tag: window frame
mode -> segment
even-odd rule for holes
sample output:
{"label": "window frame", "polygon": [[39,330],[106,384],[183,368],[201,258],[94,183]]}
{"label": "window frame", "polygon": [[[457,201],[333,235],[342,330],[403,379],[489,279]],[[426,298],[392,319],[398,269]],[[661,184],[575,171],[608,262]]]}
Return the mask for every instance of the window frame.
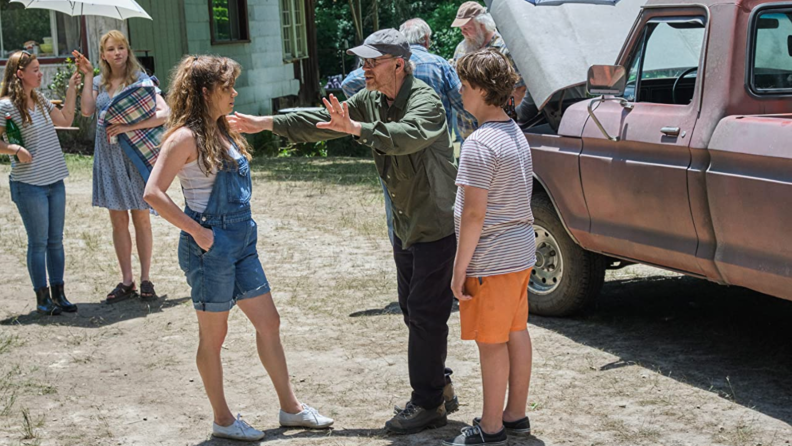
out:
{"label": "window frame", "polygon": [[[658,15],[650,17],[643,23],[640,33],[633,46],[628,53],[624,65],[627,71],[628,81],[629,84],[630,69],[635,61],[634,57],[639,56],[640,60],[636,76],[634,96],[632,103],[645,103],[658,104],[654,102],[641,101],[640,94],[640,89],[646,56],[646,51],[650,36],[647,35],[649,31],[649,25],[653,23],[674,22],[692,21],[694,19],[701,19],[704,31],[701,49],[697,66],[698,70],[694,87],[694,99],[695,97],[695,90],[699,85],[699,73],[702,69],[705,55],[708,36],[709,17],[704,14],[700,14],[680,15],[674,14],[672,15]],[[691,104],[665,104],[663,105],[683,106],[687,106]]]}
{"label": "window frame", "polygon": [[760,99],[786,97],[792,97],[792,88],[766,89],[757,89],[754,82],[754,66],[756,53],[755,46],[757,38],[758,26],[758,19],[761,14],[771,10],[781,12],[785,11],[792,13],[792,2],[780,2],[761,5],[755,8],[749,16],[746,54],[744,86],[748,94],[753,98]]}
{"label": "window frame", "polygon": [[[278,0],[279,7],[283,62],[286,64],[301,61],[309,58],[308,33],[307,14],[305,0]],[[298,9],[302,12],[301,40],[303,46],[297,50],[297,23],[295,19],[297,10],[298,3],[302,6]],[[286,24],[283,21],[283,1],[287,1],[290,6],[290,23]],[[291,46],[293,51],[289,53],[286,52],[286,40],[284,36],[286,33],[286,25],[289,29]]]}
{"label": "window frame", "polygon": [[[66,60],[72,56],[68,55],[47,56],[36,55],[40,65],[56,65],[65,63]],[[88,47],[86,28],[86,20],[85,16],[78,17],[81,31],[79,39],[80,41],[81,50]],[[8,61],[8,57],[0,57],[0,67],[5,67]],[[62,13],[55,11],[50,11],[55,14],[62,14]],[[58,32],[56,21],[55,28],[55,32]]]}
{"label": "window frame", "polygon": [[210,42],[212,46],[221,45],[243,44],[251,42],[250,25],[247,0],[228,0],[229,2],[237,2],[239,9],[240,35],[244,32],[245,38],[243,39],[229,40],[216,40],[215,35],[213,3],[213,0],[208,0],[209,19],[210,31]]}

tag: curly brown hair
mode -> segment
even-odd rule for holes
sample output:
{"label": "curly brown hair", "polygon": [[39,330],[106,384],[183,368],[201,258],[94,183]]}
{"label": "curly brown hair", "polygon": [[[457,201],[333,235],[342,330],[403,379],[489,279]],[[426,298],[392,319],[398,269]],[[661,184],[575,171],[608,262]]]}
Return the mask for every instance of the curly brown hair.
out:
{"label": "curly brown hair", "polygon": [[457,62],[456,67],[460,79],[469,83],[472,87],[486,92],[484,99],[487,105],[503,107],[511,96],[519,77],[506,56],[496,49],[488,48],[462,56]]}
{"label": "curly brown hair", "polygon": [[250,160],[249,145],[242,135],[231,128],[225,116],[218,118],[216,122],[212,122],[211,113],[211,105],[203,91],[204,87],[210,94],[217,88],[232,87],[241,72],[241,66],[233,60],[225,57],[188,55],[184,57],[171,74],[169,93],[166,99],[171,110],[166,124],[168,128],[163,141],[180,128],[185,127],[191,130],[196,141],[199,164],[206,174],[222,169],[227,163],[236,167],[236,162],[229,154],[223,141],[227,137],[233,140],[241,154]]}
{"label": "curly brown hair", "polygon": [[[23,51],[18,51],[11,54],[7,62],[5,69],[2,86],[0,90],[0,98],[9,98],[16,108],[22,117],[22,125],[31,125],[32,121],[27,104],[27,98],[24,93],[22,81],[17,75],[17,71],[26,69],[32,62],[36,60],[36,55]],[[35,90],[31,90],[31,95],[37,107],[40,107],[43,115],[50,120],[46,105],[46,99]]]}

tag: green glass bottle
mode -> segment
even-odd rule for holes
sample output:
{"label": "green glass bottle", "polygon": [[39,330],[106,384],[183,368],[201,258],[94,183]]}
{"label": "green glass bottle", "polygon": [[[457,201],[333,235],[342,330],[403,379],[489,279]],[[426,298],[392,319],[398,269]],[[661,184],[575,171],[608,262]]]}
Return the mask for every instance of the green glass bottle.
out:
{"label": "green glass bottle", "polygon": [[5,119],[6,119],[5,133],[7,137],[8,144],[16,144],[20,146],[24,147],[20,129],[14,122],[11,118],[10,113],[6,113]]}

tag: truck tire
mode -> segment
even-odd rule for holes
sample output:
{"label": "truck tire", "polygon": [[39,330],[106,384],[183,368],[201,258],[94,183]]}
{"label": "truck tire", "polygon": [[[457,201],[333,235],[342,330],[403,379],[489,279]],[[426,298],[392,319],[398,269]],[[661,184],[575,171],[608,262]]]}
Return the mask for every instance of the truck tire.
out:
{"label": "truck tire", "polygon": [[568,235],[549,197],[545,194],[539,193],[532,197],[532,208],[535,220],[534,229],[536,236],[536,264],[533,269],[529,286],[529,304],[531,313],[544,316],[568,316],[584,309],[593,303],[594,299],[599,293],[603,284],[607,262],[604,256],[581,249]]}

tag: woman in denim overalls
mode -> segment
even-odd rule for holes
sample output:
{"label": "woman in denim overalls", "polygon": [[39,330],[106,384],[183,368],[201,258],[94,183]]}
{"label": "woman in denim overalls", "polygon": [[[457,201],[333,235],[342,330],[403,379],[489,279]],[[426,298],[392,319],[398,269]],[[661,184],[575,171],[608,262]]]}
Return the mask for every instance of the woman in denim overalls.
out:
{"label": "woman in denim overalls", "polygon": [[[185,56],[173,75],[168,100],[171,111],[162,149],[146,187],[144,198],[164,218],[182,230],[179,243],[179,262],[190,286],[199,326],[198,368],[214,413],[213,436],[254,441],[263,438],[264,434],[233,415],[226,402],[223,389],[221,350],[227,331],[228,313],[237,304],[256,328],[258,353],[275,387],[281,407],[279,421],[281,425],[314,428],[328,428],[334,421],[297,400],[290,384],[286,361],[279,335],[279,318],[256,250],[257,226],[251,216],[250,203],[252,186],[247,145],[241,135],[229,128],[226,115],[232,112],[235,96],[234,84],[242,68],[229,58],[208,56]],[[179,176],[187,205],[183,212],[166,193],[175,176]]]}

